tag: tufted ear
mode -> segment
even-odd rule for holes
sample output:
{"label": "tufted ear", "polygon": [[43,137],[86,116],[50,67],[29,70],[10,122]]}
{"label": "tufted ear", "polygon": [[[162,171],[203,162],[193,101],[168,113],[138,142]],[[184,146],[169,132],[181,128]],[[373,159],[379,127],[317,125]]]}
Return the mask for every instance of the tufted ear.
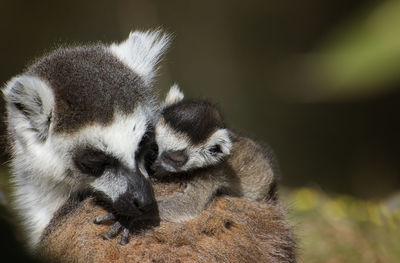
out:
{"label": "tufted ear", "polygon": [[128,39],[119,44],[113,43],[110,47],[112,53],[135,72],[143,78],[146,83],[151,83],[152,80],[157,72],[157,66],[163,54],[168,47],[169,46],[170,36],[164,33],[160,30],[148,31],[143,32],[139,31],[130,32]]}
{"label": "tufted ear", "polygon": [[34,76],[23,75],[14,78],[8,82],[3,92],[7,105],[9,127],[14,129],[15,133],[32,132],[35,134],[40,141],[44,141],[48,138],[48,133],[54,107],[54,96],[52,91],[45,82]]}
{"label": "tufted ear", "polygon": [[168,93],[167,94],[164,103],[165,101],[165,106],[169,106],[178,102],[184,99],[184,95],[179,88],[180,87],[176,84],[175,84],[173,85],[172,85]]}

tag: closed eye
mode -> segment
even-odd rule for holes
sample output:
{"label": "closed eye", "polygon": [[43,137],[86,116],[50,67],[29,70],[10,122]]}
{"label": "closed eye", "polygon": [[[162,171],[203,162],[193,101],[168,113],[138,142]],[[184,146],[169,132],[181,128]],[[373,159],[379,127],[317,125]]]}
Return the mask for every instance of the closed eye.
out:
{"label": "closed eye", "polygon": [[87,174],[91,176],[98,177],[102,175],[107,167],[114,166],[116,165],[117,161],[115,158],[99,150],[91,149],[86,149],[80,151],[75,155],[73,159],[76,166],[82,173]]}

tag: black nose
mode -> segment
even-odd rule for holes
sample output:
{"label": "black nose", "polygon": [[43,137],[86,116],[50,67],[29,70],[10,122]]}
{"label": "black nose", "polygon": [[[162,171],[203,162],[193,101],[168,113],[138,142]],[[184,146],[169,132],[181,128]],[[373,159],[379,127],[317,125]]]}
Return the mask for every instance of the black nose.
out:
{"label": "black nose", "polygon": [[181,166],[185,165],[188,160],[188,157],[184,150],[179,150],[181,151],[171,151],[163,152],[161,155],[161,157],[162,161],[176,168],[183,167]]}
{"label": "black nose", "polygon": [[132,203],[138,210],[142,212],[146,212],[151,209],[156,205],[156,202],[153,189],[149,183],[148,187],[146,187],[140,191],[137,191],[133,192],[132,199],[133,197]]}
{"label": "black nose", "polygon": [[153,189],[151,184],[149,180],[139,173],[130,173],[126,175],[128,178],[128,184],[127,191],[119,196],[114,203],[114,208],[119,214],[132,216],[140,214],[147,212],[152,209],[156,206],[156,202]]}

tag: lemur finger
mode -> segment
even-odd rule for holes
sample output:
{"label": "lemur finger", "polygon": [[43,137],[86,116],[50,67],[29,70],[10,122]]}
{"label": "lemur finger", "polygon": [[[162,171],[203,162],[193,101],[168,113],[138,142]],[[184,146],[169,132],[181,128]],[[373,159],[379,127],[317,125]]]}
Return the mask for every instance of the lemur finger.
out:
{"label": "lemur finger", "polygon": [[116,222],[109,230],[106,234],[103,235],[103,239],[104,239],[108,240],[113,238],[118,235],[123,227],[122,226],[119,222]]}
{"label": "lemur finger", "polygon": [[120,245],[126,245],[129,241],[129,234],[130,232],[128,228],[124,228],[123,231],[120,243]]}
{"label": "lemur finger", "polygon": [[95,224],[100,224],[105,223],[116,220],[116,218],[114,214],[110,213],[108,214],[107,214],[103,216],[97,217],[94,221]]}

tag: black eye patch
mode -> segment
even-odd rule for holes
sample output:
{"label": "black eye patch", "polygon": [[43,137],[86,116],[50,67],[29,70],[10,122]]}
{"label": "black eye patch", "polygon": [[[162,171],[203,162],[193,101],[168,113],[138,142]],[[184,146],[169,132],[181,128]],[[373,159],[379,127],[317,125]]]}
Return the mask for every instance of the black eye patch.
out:
{"label": "black eye patch", "polygon": [[76,166],[82,173],[97,177],[101,176],[104,172],[104,170],[108,167],[114,166],[118,163],[117,159],[99,150],[93,149],[86,149],[80,150],[74,156],[73,160]]}
{"label": "black eye patch", "polygon": [[209,151],[214,154],[218,153],[222,153],[222,149],[221,149],[220,145],[216,144],[218,145],[213,145],[213,146],[209,148]]}

